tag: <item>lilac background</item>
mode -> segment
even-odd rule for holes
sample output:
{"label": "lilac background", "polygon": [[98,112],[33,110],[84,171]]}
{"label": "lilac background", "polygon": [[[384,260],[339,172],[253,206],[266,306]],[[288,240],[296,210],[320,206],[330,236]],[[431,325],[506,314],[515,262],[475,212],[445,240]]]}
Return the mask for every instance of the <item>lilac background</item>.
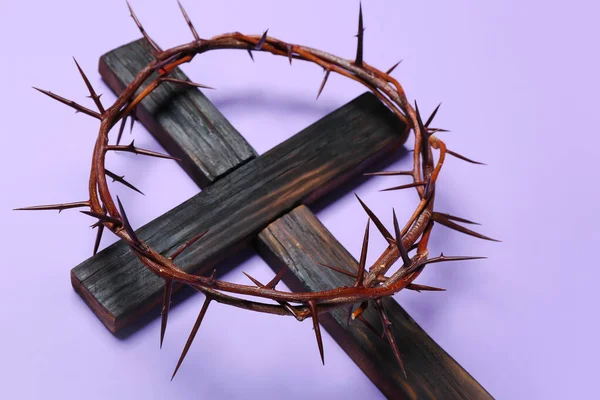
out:
{"label": "lilac background", "polygon": [[[446,293],[402,293],[396,297],[422,327],[493,395],[501,399],[591,398],[598,369],[598,266],[594,256],[600,237],[596,210],[599,199],[596,157],[598,145],[598,7],[594,1],[365,1],[365,60],[383,69],[404,58],[395,75],[427,114],[440,101],[444,101],[435,125],[453,130],[440,136],[450,148],[489,164],[481,168],[451,159],[445,165],[436,200],[438,209],[483,222],[482,232],[504,240],[501,244],[479,241],[438,227],[433,236],[432,251],[455,255],[488,255],[489,260],[430,267],[418,281],[447,288]],[[121,399],[144,398],[381,398],[381,394],[325,333],[326,367],[321,367],[310,323],[247,313],[222,306],[212,308],[176,380],[168,381],[203,298],[195,295],[172,310],[165,346],[158,351],[159,320],[123,339],[110,334],[71,289],[68,270],[91,254],[95,232],[87,228],[92,220],[76,212],[19,213],[13,207],[84,199],[97,123],[31,90],[32,84],[91,105],[70,56],[76,56],[107,104],[115,99],[96,73],[98,57],[106,51],[140,37],[122,1],[0,1],[2,139],[0,216],[3,226],[0,381],[4,398]],[[258,151],[263,152],[362,92],[362,87],[333,75],[318,102],[313,101],[323,73],[318,67],[296,63],[291,70],[286,61],[257,53],[254,65],[243,52],[222,52],[203,56],[184,69],[194,80],[219,88],[207,94]],[[355,55],[357,1],[188,1],[184,3],[202,37],[235,30],[258,34],[267,28],[274,37],[314,46],[351,58]],[[127,206],[133,226],[140,226],[199,191],[173,162],[123,155],[109,158],[113,170],[124,174],[147,194],[143,197],[115,187]],[[165,48],[191,39],[175,2],[136,2],[132,5],[155,40]],[[350,192],[317,211],[321,220],[356,257],[366,217]],[[416,202],[414,192],[378,194],[377,190],[400,181],[377,177],[352,188],[389,223],[393,205],[404,220]],[[242,266],[226,278],[244,283],[243,270],[262,280],[273,274],[261,259],[249,252]],[[143,128],[137,125],[133,133],[139,146],[161,150]],[[383,249],[384,243],[374,236],[370,261]],[[404,158],[389,168],[401,168],[410,162]],[[103,247],[115,240],[106,234]]]}

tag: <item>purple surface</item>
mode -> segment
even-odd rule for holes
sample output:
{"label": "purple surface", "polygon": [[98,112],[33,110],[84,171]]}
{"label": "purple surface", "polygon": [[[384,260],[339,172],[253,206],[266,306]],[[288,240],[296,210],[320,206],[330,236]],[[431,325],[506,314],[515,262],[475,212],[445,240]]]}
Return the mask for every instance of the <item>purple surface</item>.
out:
{"label": "purple surface", "polygon": [[[497,398],[590,398],[598,369],[598,263],[592,259],[599,242],[597,206],[600,201],[596,157],[599,144],[598,7],[595,1],[437,1],[365,1],[365,61],[384,69],[404,58],[394,74],[426,113],[443,100],[436,125],[453,130],[440,136],[450,148],[489,164],[480,168],[450,158],[444,168],[436,201],[438,209],[483,222],[482,232],[503,240],[501,244],[483,242],[437,227],[431,251],[455,255],[488,255],[487,261],[429,267],[418,282],[448,288],[444,293],[402,293],[396,298],[429,334]],[[91,106],[70,56],[76,57],[107,104],[115,99],[97,74],[97,60],[102,53],[139,37],[123,1],[0,1],[0,32],[3,54],[0,66],[3,151],[0,168],[2,181],[3,258],[0,379],[4,398],[119,399],[148,398],[381,398],[381,394],[325,333],[326,367],[321,366],[310,323],[248,313],[222,306],[212,308],[175,381],[168,381],[203,298],[196,295],[172,310],[164,348],[160,352],[158,319],[124,340],[111,336],[70,287],[69,270],[91,254],[95,232],[87,228],[91,220],[77,212],[12,212],[13,207],[86,199],[89,164],[98,122],[63,107],[29,88],[36,85]],[[314,99],[323,74],[319,68],[255,53],[255,64],[242,52],[220,52],[201,57],[184,70],[197,81],[219,88],[207,94],[260,153],[361,93],[362,87],[333,75],[318,102]],[[206,37],[229,31],[260,33],[268,27],[271,35],[352,58],[355,52],[358,3],[354,1],[247,1],[193,2],[184,3],[201,36]],[[112,171],[123,173],[147,194],[143,197],[114,187],[128,206],[131,223],[138,227],[196,193],[198,189],[173,162],[123,155],[109,158]],[[191,39],[175,2],[137,2],[132,5],[155,40],[165,48]],[[350,192],[317,213],[324,223],[353,254],[358,257],[366,217]],[[376,190],[398,182],[392,178],[376,178],[352,189],[390,223],[392,205],[404,220],[415,204],[415,193],[380,193]],[[264,281],[272,274],[261,259],[253,255],[226,279],[244,283],[243,270]],[[137,145],[160,149],[140,125],[133,130]],[[373,240],[370,261],[383,249],[382,241]],[[389,168],[407,166],[404,158]],[[106,234],[103,247],[115,239]]]}

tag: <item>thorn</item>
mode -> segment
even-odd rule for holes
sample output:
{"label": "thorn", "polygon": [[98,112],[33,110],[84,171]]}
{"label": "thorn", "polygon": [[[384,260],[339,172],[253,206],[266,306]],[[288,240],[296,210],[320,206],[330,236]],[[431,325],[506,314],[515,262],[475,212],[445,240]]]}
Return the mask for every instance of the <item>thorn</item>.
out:
{"label": "thorn", "polygon": [[105,170],[106,175],[113,179],[113,182],[117,181],[118,182],[131,189],[143,195],[145,194],[124,179],[124,176],[119,176],[106,169]]}
{"label": "thorn", "polygon": [[130,134],[132,134],[133,129],[135,121],[136,121],[135,111],[136,107],[133,107],[135,108],[131,111],[130,118]]}
{"label": "thorn", "polygon": [[313,322],[313,326],[322,362],[324,366],[324,352],[321,334],[318,318],[316,306],[316,302],[313,300],[311,300],[307,303],[310,309]]}
{"label": "thorn", "polygon": [[359,197],[355,192],[356,197],[367,214],[376,226],[385,239],[389,241],[393,241],[393,237],[392,236],[382,223],[377,217],[366,205]]}
{"label": "thorn", "polygon": [[131,238],[134,243],[136,244],[140,243],[140,242],[130,224],[128,220],[127,216],[120,200],[118,196],[116,196],[120,212],[123,225],[126,231]]}
{"label": "thorn", "polygon": [[186,249],[193,244],[198,240],[208,233],[208,230],[205,231],[197,235],[191,239],[187,241],[181,246],[176,250],[175,250],[169,258],[173,260]]}
{"label": "thorn", "polygon": [[75,102],[62,97],[51,92],[35,87],[32,88],[70,107],[75,109],[77,111],[101,120],[102,116],[98,113],[83,106],[82,106]]}
{"label": "thorn", "polygon": [[263,46],[266,41],[267,37],[268,30],[267,28],[261,37],[261,38],[254,48],[254,50],[261,50]]}
{"label": "thorn", "polygon": [[376,302],[377,308],[380,314],[382,320],[384,332],[385,336],[386,336],[391,347],[397,362],[406,378],[407,376],[399,350],[395,339],[393,333],[390,328],[391,324],[383,306],[381,299],[377,299]]}
{"label": "thorn", "polygon": [[380,190],[380,192],[390,191],[401,190],[409,188],[412,188],[426,185],[426,182],[415,182],[407,184],[393,187],[392,187]]}
{"label": "thorn", "polygon": [[253,62],[254,62],[254,58],[250,48],[248,48],[247,51],[249,55]]}
{"label": "thorn", "polygon": [[264,287],[264,285],[250,275],[245,272],[242,271],[244,275],[250,279],[257,287],[262,288]]}
{"label": "thorn", "polygon": [[366,262],[367,252],[368,250],[369,232],[370,219],[368,219],[364,235],[363,242],[360,259],[357,276],[356,281],[354,287],[363,287],[363,280]]}
{"label": "thorn", "polygon": [[374,334],[378,337],[380,337],[383,335],[382,334],[378,332],[375,328],[363,315],[360,315],[356,318],[361,322]]}
{"label": "thorn", "polygon": [[446,150],[447,153],[455,157],[470,163],[480,165],[487,165],[487,164],[480,162],[472,160],[461,155],[455,152],[448,150]]}
{"label": "thorn", "polygon": [[421,151],[424,165],[429,163],[429,156],[428,137],[428,133],[425,128],[423,124],[419,109],[415,99],[415,110],[417,118],[419,129],[421,133]]}
{"label": "thorn", "polygon": [[79,211],[82,213],[91,217],[96,218],[100,221],[114,224],[117,226],[121,226],[122,224],[120,220],[109,215],[97,213],[92,211]]}
{"label": "thorn", "polygon": [[413,171],[380,171],[382,172],[377,172],[365,173],[362,175],[369,176],[395,176],[402,175],[411,176],[413,173]]}
{"label": "thorn", "polygon": [[196,41],[200,41],[200,38],[191,21],[187,13],[179,0],[178,1],[179,6],[184,18],[188,25]]}
{"label": "thorn", "polygon": [[193,82],[185,80],[167,77],[164,77],[160,79],[163,81],[175,83],[182,84],[198,88],[209,89],[214,90],[214,88],[212,87]]}
{"label": "thorn", "polygon": [[105,227],[102,223],[98,224],[98,230],[96,236],[93,252],[93,255],[96,255],[98,251],[101,241],[102,235]]}
{"label": "thorn", "polygon": [[[434,110],[424,125],[427,128],[429,128],[430,123],[432,122],[436,115],[442,103],[440,102],[436,108]],[[439,131],[438,129],[437,131]]]}
{"label": "thorn", "polygon": [[411,283],[406,286],[406,289],[413,290],[418,292],[425,291],[446,291],[446,289],[435,287],[424,285],[422,285]]}
{"label": "thorn", "polygon": [[182,353],[172,376],[171,381],[173,380],[185,357],[195,337],[212,299],[211,297],[207,296],[205,300],[201,310],[195,323],[189,336]]}
{"label": "thorn", "polygon": [[153,49],[154,53],[160,53],[160,49],[157,45],[149,36],[141,24],[139,20],[133,10],[129,2],[130,1],[126,1],[130,14],[138,28],[144,37],[148,42]]}
{"label": "thorn", "polygon": [[292,46],[288,44],[287,47],[287,53],[290,65],[292,65],[292,61],[293,55]]}
{"label": "thorn", "polygon": [[172,280],[165,279],[165,288],[162,307],[161,312],[161,325],[160,344],[160,348],[162,348],[164,338],[167,326],[168,315],[170,307],[172,290]]}
{"label": "thorn", "polygon": [[433,213],[431,217],[433,221],[437,222],[451,229],[453,229],[465,234],[478,238],[491,241],[500,242],[500,241],[483,235],[473,231],[454,222],[447,218],[442,214],[437,213]]}
{"label": "thorn", "polygon": [[478,225],[482,225],[479,223],[475,222],[465,219],[455,216],[446,213],[434,212],[432,213],[435,214],[439,217],[441,218],[445,218],[449,220],[452,220],[468,224]]}
{"label": "thorn", "polygon": [[406,249],[402,243],[402,237],[395,211],[393,208],[393,219],[395,234],[396,235],[395,242],[403,261],[403,266],[408,267],[410,264],[410,258]]}
{"label": "thorn", "polygon": [[90,96],[96,105],[101,114],[104,114],[105,111],[103,106],[100,100],[100,96],[96,94],[89,80],[78,63],[74,57],[73,58],[73,59],[79,71],[90,94]]}
{"label": "thorn", "polygon": [[358,277],[354,274],[350,272],[337,267],[331,266],[323,263],[317,262],[317,264],[328,268],[347,276],[351,277],[355,279]]}
{"label": "thorn", "polygon": [[363,47],[364,29],[363,24],[362,5],[363,4],[359,3],[359,17],[358,28],[357,39],[358,37],[357,46],[357,52],[356,56],[355,65],[359,66],[359,67],[363,65]]}
{"label": "thorn", "polygon": [[45,205],[33,206],[18,208],[13,209],[13,211],[28,211],[49,210],[58,210],[60,214],[61,210],[83,207],[90,207],[89,201],[78,201],[80,202],[65,203],[59,204]]}
{"label": "thorn", "polygon": [[287,270],[287,267],[285,266],[283,267],[282,267],[276,275],[265,287],[268,288],[272,289],[280,282],[284,275]]}
{"label": "thorn", "polygon": [[477,256],[444,256],[442,252],[439,257],[431,258],[423,261],[420,266],[437,263],[443,262],[464,261],[476,260],[487,259],[487,257]]}
{"label": "thorn", "polygon": [[322,82],[319,89],[316,99],[318,100],[324,88],[330,73],[330,69],[325,70],[325,74]]}
{"label": "thorn", "polygon": [[122,118],[118,133],[116,144],[118,146],[120,143],[122,136],[126,123],[128,116],[126,116]]}
{"label": "thorn", "polygon": [[174,160],[181,161],[181,159],[164,154],[156,152],[135,147],[134,144],[134,139],[130,144],[126,146],[122,145],[116,145],[114,146],[110,145],[106,147],[107,150],[114,151],[118,151],[129,152],[137,155],[139,154],[158,158]]}
{"label": "thorn", "polygon": [[388,70],[386,72],[387,75],[390,75],[400,63],[402,63],[403,60],[398,61],[396,64],[395,64]]}

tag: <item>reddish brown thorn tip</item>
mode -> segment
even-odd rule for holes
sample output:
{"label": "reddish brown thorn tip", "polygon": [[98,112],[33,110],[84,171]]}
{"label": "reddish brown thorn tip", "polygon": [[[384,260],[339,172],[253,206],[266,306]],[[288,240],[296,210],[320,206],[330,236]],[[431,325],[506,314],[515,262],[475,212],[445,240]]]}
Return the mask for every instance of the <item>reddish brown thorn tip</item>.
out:
{"label": "reddish brown thorn tip", "polygon": [[402,243],[402,238],[397,217],[396,216],[395,209],[393,209],[393,220],[395,233],[396,237],[395,240],[396,245],[401,255],[403,262],[403,267],[408,267],[410,264],[410,258],[406,249]]}
{"label": "reddish brown thorn tip", "polygon": [[427,129],[428,128],[431,122],[432,122],[436,115],[442,103],[439,103],[437,107],[434,110],[428,119],[425,123],[424,125]]}
{"label": "reddish brown thorn tip", "polygon": [[124,176],[119,176],[106,169],[105,170],[106,175],[113,179],[113,183],[115,181],[120,183],[129,188],[143,195],[145,194],[124,179]]}
{"label": "reddish brown thorn tip", "polygon": [[442,214],[434,213],[431,217],[433,221],[437,222],[449,228],[471,236],[482,239],[491,241],[500,242],[500,241],[483,235],[473,231],[454,222],[449,219]]}
{"label": "reddish brown thorn tip", "polygon": [[330,73],[330,71],[328,68],[325,72],[325,74],[323,80],[321,84],[317,95],[316,98],[318,100],[324,88]]}
{"label": "reddish brown thorn tip", "polygon": [[313,300],[311,300],[307,303],[310,309],[313,322],[313,326],[322,362],[324,366],[324,352],[323,345],[320,328],[318,318],[316,306],[316,302]]}
{"label": "reddish brown thorn tip", "polygon": [[418,106],[416,99],[415,101],[415,114],[416,112],[418,126],[421,133],[421,155],[423,159],[423,163],[426,164],[430,163],[429,156],[429,151],[428,140],[429,136],[427,131],[424,126]]}
{"label": "reddish brown thorn tip", "polygon": [[441,288],[411,283],[406,286],[406,289],[413,290],[418,292],[425,291],[446,291],[446,289]]}
{"label": "reddish brown thorn tip", "polygon": [[468,224],[478,225],[482,225],[479,223],[475,222],[462,218],[452,215],[446,213],[434,212],[432,213],[435,214],[437,218],[445,218],[449,220],[452,220]]}
{"label": "reddish brown thorn tip", "polygon": [[457,153],[449,150],[446,150],[447,153],[453,156],[462,160],[473,164],[482,165],[487,165],[487,164],[480,162],[472,160]]}
{"label": "reddish brown thorn tip", "polygon": [[292,65],[293,52],[292,47],[292,46],[288,44],[287,47],[287,53],[290,65]]}
{"label": "reddish brown thorn tip", "polygon": [[283,266],[279,271],[274,278],[265,285],[266,288],[274,289],[273,288],[280,282],[284,275],[287,270],[287,267]]}
{"label": "reddish brown thorn tip", "polygon": [[444,256],[443,253],[438,257],[432,258],[423,261],[420,265],[424,265],[437,263],[444,262],[463,261],[476,260],[486,259],[488,257],[474,256]]}
{"label": "reddish brown thorn tip", "polygon": [[98,230],[96,236],[95,242],[94,244],[93,255],[96,255],[98,251],[99,247],[101,243],[101,240],[104,229],[104,225],[102,224],[98,224]]}
{"label": "reddish brown thorn tip", "polygon": [[261,50],[263,46],[267,39],[268,28],[263,34],[261,37],[261,38],[254,48],[254,50]]}
{"label": "reddish brown thorn tip", "polygon": [[208,229],[207,231],[202,232],[186,242],[176,250],[174,251],[170,257],[171,260],[176,260],[174,259],[190,246],[200,239],[208,233]]}
{"label": "reddish brown thorn tip", "polygon": [[402,64],[402,60],[399,61],[395,64],[388,70],[386,72],[387,75],[391,74],[396,68],[401,62]]}
{"label": "reddish brown thorn tip", "polygon": [[382,335],[381,333],[377,331],[373,325],[362,315],[359,315],[356,319],[360,321],[364,325],[375,335],[378,337],[381,337]]}
{"label": "reddish brown thorn tip", "polygon": [[250,48],[248,48],[247,51],[252,61],[254,62],[254,58],[252,52]]}
{"label": "reddish brown thorn tip", "polygon": [[367,214],[376,226],[385,239],[389,241],[394,241],[393,237],[390,233],[385,227],[379,219],[366,205],[359,197],[355,192],[356,197]]}
{"label": "reddish brown thorn tip", "polygon": [[329,265],[323,263],[317,262],[317,264],[325,267],[340,273],[342,274],[356,279],[356,275],[349,271],[344,270],[340,268]]}
{"label": "reddish brown thorn tip", "polygon": [[363,280],[366,263],[367,254],[368,250],[369,232],[370,219],[368,219],[364,235],[363,242],[359,264],[357,276],[356,281],[354,287],[361,287],[363,284]]}
{"label": "reddish brown thorn tip", "polygon": [[162,348],[163,343],[166,330],[167,326],[168,315],[170,307],[172,291],[172,280],[165,279],[165,289],[163,299],[163,303],[161,311],[161,325],[160,344],[160,348]]}
{"label": "reddish brown thorn tip", "polygon": [[195,337],[203,319],[205,315],[212,298],[207,296],[205,300],[201,310],[195,323],[189,336],[179,360],[172,376],[171,381],[173,380],[185,357]]}
{"label": "reddish brown thorn tip", "polygon": [[397,362],[401,369],[406,379],[407,376],[401,356],[401,355],[392,331],[390,327],[391,323],[388,318],[382,303],[381,299],[378,299],[376,303],[379,306],[377,307],[381,317],[383,324],[384,333],[388,340],[390,347],[391,347]]}
{"label": "reddish brown thorn tip", "polygon": [[117,137],[116,143],[117,147],[120,143],[125,126],[126,126],[127,116],[126,116],[122,118]]}
{"label": "reddish brown thorn tip", "polygon": [[111,215],[97,213],[92,211],[79,211],[82,213],[97,219],[103,222],[112,223],[118,226],[122,225],[121,224],[121,221],[115,218],[110,216]]}
{"label": "reddish brown thorn tip", "polygon": [[413,173],[413,171],[380,171],[382,172],[377,172],[365,173],[362,175],[369,176],[395,176],[402,175],[411,176]]}
{"label": "reddish brown thorn tip", "polygon": [[101,114],[102,114],[106,111],[105,110],[100,100],[100,95],[97,95],[91,84],[89,80],[78,63],[74,57],[73,58],[73,59],[88,90],[90,94],[91,95],[89,97],[93,100]]}
{"label": "reddish brown thorn tip", "polygon": [[244,275],[254,283],[257,287],[262,288],[265,286],[246,272],[243,272]]}
{"label": "reddish brown thorn tip", "polygon": [[156,152],[135,147],[134,144],[134,139],[130,144],[126,146],[116,145],[112,146],[112,145],[107,146],[107,150],[113,151],[117,151],[128,152],[135,154],[139,154],[152,157],[181,161],[181,159],[164,154]]}
{"label": "reddish brown thorn tip", "polygon": [[57,204],[47,205],[32,206],[12,209],[15,210],[37,211],[40,210],[58,210],[59,214],[63,210],[67,209],[85,207],[90,207],[89,201],[81,201],[77,202]]}
{"label": "reddish brown thorn tip", "polygon": [[151,39],[143,27],[132,8],[129,2],[130,1],[126,1],[130,14],[141,33],[151,46],[154,52],[156,53],[160,53],[160,49],[156,43]]}
{"label": "reddish brown thorn tip", "polygon": [[165,77],[164,77],[160,79],[163,80],[161,81],[176,83],[190,86],[198,88],[209,89],[214,90],[215,88],[197,83],[185,80],[175,78]]}
{"label": "reddish brown thorn tip", "polygon": [[36,90],[74,109],[78,112],[91,116],[100,120],[102,119],[102,116],[98,113],[83,106],[82,106],[75,102],[62,97],[51,92],[36,87],[32,87]]}
{"label": "reddish brown thorn tip", "polygon": [[363,24],[362,5],[363,4],[359,3],[359,20],[358,24],[357,43],[357,50],[355,62],[355,65],[359,66],[359,67],[363,65],[363,49],[364,29]]}
{"label": "reddish brown thorn tip", "polygon": [[178,4],[185,20],[188,25],[196,41],[200,41],[200,38],[191,21],[186,11],[179,0],[178,0]]}
{"label": "reddish brown thorn tip", "polygon": [[134,243],[137,244],[140,242],[135,233],[129,222],[123,206],[118,196],[116,196],[117,198],[118,205],[120,212],[123,225],[126,231]]}
{"label": "reddish brown thorn tip", "polygon": [[380,190],[380,192],[391,191],[401,190],[411,188],[422,186],[426,186],[426,182],[415,182],[407,184],[393,187],[392,187]]}

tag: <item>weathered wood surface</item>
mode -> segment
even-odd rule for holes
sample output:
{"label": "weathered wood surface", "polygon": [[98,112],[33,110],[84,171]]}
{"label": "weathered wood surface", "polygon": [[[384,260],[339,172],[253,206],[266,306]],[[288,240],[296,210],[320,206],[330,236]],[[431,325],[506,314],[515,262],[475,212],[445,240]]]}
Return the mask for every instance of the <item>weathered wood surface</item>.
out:
{"label": "weathered wood surface", "polygon": [[[255,151],[239,133],[205,96],[196,88],[180,84],[166,82],[161,85],[136,108],[136,116],[170,154],[181,159],[181,165],[197,184],[203,188],[256,156]],[[117,48],[101,57],[99,67],[101,75],[114,92],[120,93],[134,78],[138,72],[152,60],[150,47],[144,39]],[[187,76],[178,68],[170,76],[174,78],[188,80]]]}
{"label": "weathered wood surface", "polygon": [[[188,272],[204,274],[212,270],[217,263],[249,244],[254,237],[271,222],[300,204],[308,204],[338,186],[373,162],[388,154],[401,144],[403,127],[387,108],[371,94],[365,94],[330,114],[263,155],[248,162],[209,186],[202,192],[139,229],[138,236],[159,252],[167,253],[203,231],[210,230],[203,238],[178,257],[178,266]],[[72,280],[75,287],[111,331],[116,331],[160,302],[164,282],[145,268],[124,242],[117,242],[73,269]]]}
{"label": "weathered wood surface", "polygon": [[[408,374],[408,380],[404,377],[386,340],[376,335],[360,321],[352,321],[347,326],[348,310],[343,308],[319,317],[320,323],[344,350],[388,398],[425,399],[487,399],[492,398],[463,368],[429,337],[425,331],[392,299],[385,299],[384,303]],[[272,223],[258,235],[256,243],[259,253],[277,273],[284,265],[292,271],[285,274],[283,280],[293,291],[321,291],[343,286],[351,286],[355,283],[352,278],[318,265],[319,262],[339,267],[356,274],[358,263],[321,223],[307,207],[300,206]],[[381,330],[380,317],[371,307],[363,315],[375,328]]]}

